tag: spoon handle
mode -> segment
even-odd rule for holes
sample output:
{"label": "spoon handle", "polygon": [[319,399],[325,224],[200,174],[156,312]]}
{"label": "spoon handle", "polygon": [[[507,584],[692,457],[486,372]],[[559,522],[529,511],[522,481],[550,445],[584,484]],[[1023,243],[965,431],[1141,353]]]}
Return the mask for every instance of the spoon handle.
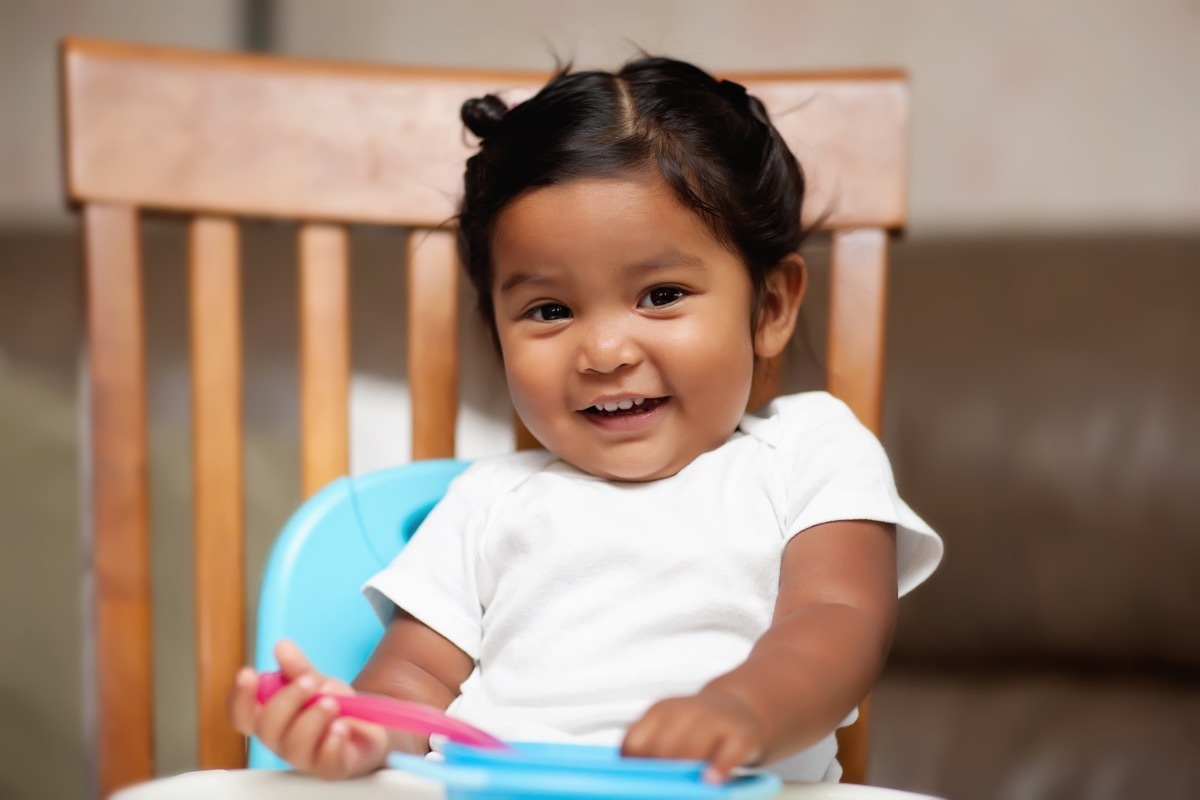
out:
{"label": "spoon handle", "polygon": [[[442,735],[451,741],[467,745],[497,749],[510,749],[506,743],[484,731],[447,715],[433,706],[394,699],[376,695],[345,695],[316,693],[305,705],[310,705],[323,697],[328,697],[337,703],[340,715],[378,724],[390,728],[424,735]],[[287,682],[280,672],[267,672],[260,675],[257,693],[258,702],[263,703],[277,692]]]}

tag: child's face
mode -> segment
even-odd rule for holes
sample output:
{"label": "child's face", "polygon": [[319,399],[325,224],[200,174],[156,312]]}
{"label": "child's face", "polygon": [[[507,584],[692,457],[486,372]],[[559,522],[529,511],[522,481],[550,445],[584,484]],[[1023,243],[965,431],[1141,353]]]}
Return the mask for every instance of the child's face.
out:
{"label": "child's face", "polygon": [[[528,428],[549,450],[583,471],[610,479],[641,481],[671,476],[701,454],[720,445],[732,433],[746,408],[756,356],[751,334],[752,285],[742,260],[720,244],[697,216],[681,204],[659,177],[583,179],[531,191],[511,203],[500,215],[493,234],[493,297],[500,343],[513,405]],[[596,405],[617,404],[616,412],[598,412]]]}

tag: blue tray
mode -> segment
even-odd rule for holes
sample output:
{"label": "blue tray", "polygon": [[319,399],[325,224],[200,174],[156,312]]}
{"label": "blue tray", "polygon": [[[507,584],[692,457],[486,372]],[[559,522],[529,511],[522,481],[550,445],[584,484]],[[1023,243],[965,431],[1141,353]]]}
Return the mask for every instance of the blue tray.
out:
{"label": "blue tray", "polygon": [[448,800],[518,800],[523,797],[544,800],[619,800],[661,798],[679,800],[745,800],[770,797],[781,791],[781,781],[772,774],[745,775],[720,786],[703,782],[704,761],[631,758],[622,757],[616,747],[539,743],[512,743],[513,750],[505,751],[446,743],[443,761],[394,752],[389,759],[389,766],[437,780],[445,785]]}

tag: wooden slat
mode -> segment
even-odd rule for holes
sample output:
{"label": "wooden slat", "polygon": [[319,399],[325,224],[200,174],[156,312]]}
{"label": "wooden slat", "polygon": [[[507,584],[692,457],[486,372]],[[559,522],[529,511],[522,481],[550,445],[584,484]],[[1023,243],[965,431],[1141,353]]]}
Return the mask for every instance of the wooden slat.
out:
{"label": "wooden slat", "polygon": [[408,374],[412,408],[412,456],[414,460],[455,456],[455,426],[458,407],[457,291],[458,271],[454,233],[444,230],[412,231],[409,237],[408,270]]}
{"label": "wooden slat", "polygon": [[870,698],[868,697],[861,702],[858,707],[859,716],[853,725],[838,729],[836,735],[838,746],[837,758],[843,770],[841,783],[866,784],[869,750]]}
{"label": "wooden slat", "polygon": [[302,492],[306,498],[334,479],[348,473],[348,394],[350,357],[348,236],[341,226],[308,224],[300,230],[300,357]]}
{"label": "wooden slat", "polygon": [[784,358],[782,354],[773,358],[759,360],[755,365],[750,392],[746,407],[748,410],[756,408],[781,395],[782,370],[784,365]]}
{"label": "wooden slat", "polygon": [[94,582],[92,601],[96,666],[97,764],[101,795],[153,776],[153,689],[150,600],[150,563],[144,327],[137,212],[131,207],[88,205],[84,210],[91,453],[91,564]]}
{"label": "wooden slat", "polygon": [[[845,401],[863,424],[879,435],[882,423],[882,392],[887,283],[887,234],[878,228],[834,232],[831,264],[827,386],[831,393]],[[865,783],[869,746],[869,697],[859,705],[859,718],[854,725],[838,730],[839,760],[844,770],[843,781],[849,783]]]}
{"label": "wooden slat", "polygon": [[228,723],[224,699],[240,664],[244,663],[244,532],[241,335],[238,235],[236,224],[230,219],[198,218],[190,225],[190,276],[194,480],[196,635],[199,737],[199,766],[204,769],[227,769],[245,766],[245,741]]}
{"label": "wooden slat", "polygon": [[515,448],[518,450],[542,449],[543,445],[537,440],[524,424],[520,418],[514,413],[513,419],[514,423],[514,436]]}
{"label": "wooden slat", "polygon": [[881,431],[882,413],[882,392],[887,281],[887,233],[876,228],[834,232],[831,269],[828,353],[828,388],[831,393],[845,401],[864,424],[878,435]]}
{"label": "wooden slat", "polygon": [[[493,91],[518,101],[542,86],[548,75],[535,72],[480,72],[357,65],[179,50],[71,39],[64,46],[64,82],[69,128],[87,135],[68,137],[68,189],[72,199],[135,202],[142,206],[259,216],[390,223],[434,227],[455,214],[464,159],[473,151],[473,141],[464,135],[458,112],[463,100]],[[761,97],[808,172],[811,185],[807,205],[811,220],[827,213],[830,227],[904,225],[907,101],[903,74],[887,71],[870,73],[798,73],[790,75],[731,75]],[[238,147],[228,146],[230,131],[236,131]]]}

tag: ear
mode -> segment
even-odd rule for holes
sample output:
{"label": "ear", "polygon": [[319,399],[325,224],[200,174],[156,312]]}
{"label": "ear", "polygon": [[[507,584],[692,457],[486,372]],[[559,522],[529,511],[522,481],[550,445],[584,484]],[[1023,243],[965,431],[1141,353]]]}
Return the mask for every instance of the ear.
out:
{"label": "ear", "polygon": [[754,336],[754,351],[757,358],[770,359],[781,354],[793,336],[801,303],[807,286],[807,272],[805,263],[799,255],[791,254],[783,259],[768,273],[760,300],[757,323]]}

